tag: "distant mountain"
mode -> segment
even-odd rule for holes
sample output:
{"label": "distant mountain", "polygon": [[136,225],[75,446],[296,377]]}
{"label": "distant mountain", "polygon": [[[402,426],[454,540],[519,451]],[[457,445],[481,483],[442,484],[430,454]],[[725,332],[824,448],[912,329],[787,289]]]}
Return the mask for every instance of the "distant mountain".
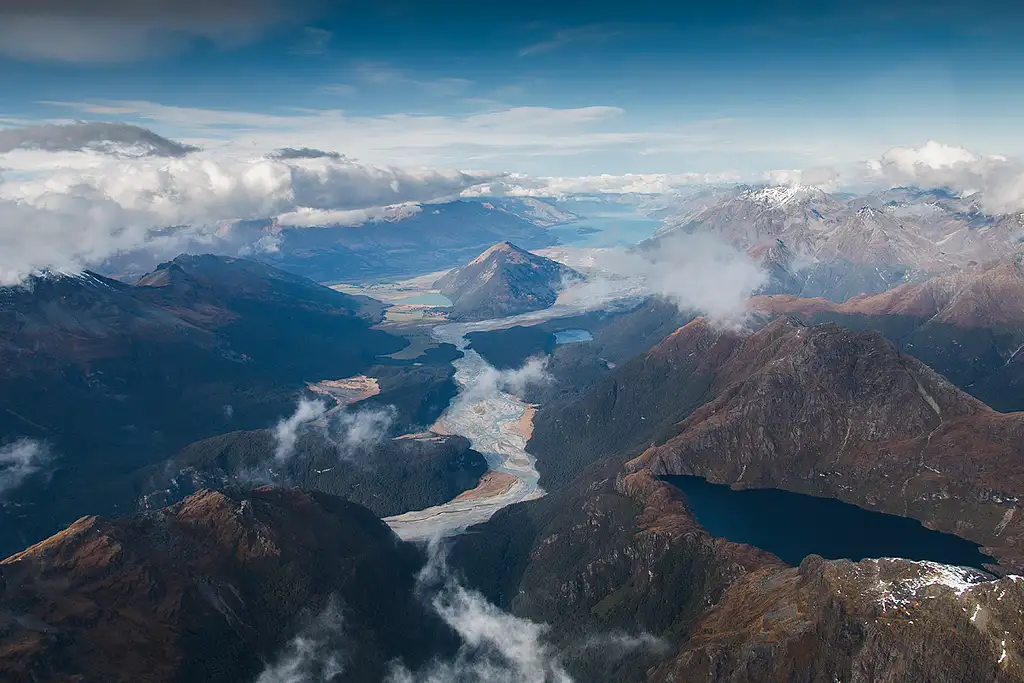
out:
{"label": "distant mountain", "polygon": [[9,683],[89,680],[130,683],[231,683],[255,680],[264,668],[288,655],[288,642],[300,635],[307,666],[329,666],[331,652],[342,652],[346,681],[381,681],[390,662],[398,657],[413,665],[453,649],[454,636],[415,594],[416,575],[423,563],[418,551],[402,543],[369,510],[327,495],[288,490],[259,489],[254,491],[200,492],[171,508],[120,520],[84,517],[60,533],[0,563],[0,678]]}
{"label": "distant mountain", "polygon": [[450,272],[434,284],[454,303],[448,318],[455,320],[480,320],[506,316],[549,307],[555,302],[559,291],[566,283],[583,278],[576,271],[555,261],[530,253],[505,240],[492,246],[467,264]]}
{"label": "distant mountain", "polygon": [[529,197],[518,198],[512,197],[505,197],[501,198],[489,198],[480,201],[483,206],[506,212],[538,226],[547,227],[573,222],[579,219],[578,215],[551,202]]}
{"label": "distant mountain", "polygon": [[751,309],[767,316],[798,314],[813,322],[833,321],[855,329],[876,329],[961,387],[999,410],[1024,410],[1024,358],[1020,352],[1024,345],[1024,248],[1015,252],[995,261],[970,265],[916,284],[907,284],[873,296],[859,296],[839,305],[822,299],[782,296],[757,297],[751,301]]}
{"label": "distant mountain", "polygon": [[53,455],[48,465],[7,495],[13,504],[0,508],[0,550],[26,546],[87,512],[131,512],[135,495],[124,479],[130,471],[162,460],[191,442],[223,432],[267,427],[294,410],[295,395],[310,381],[356,375],[377,362],[377,356],[404,348],[406,341],[372,328],[382,314],[380,303],[361,297],[351,297],[264,264],[216,256],[183,256],[162,265],[134,286],[87,273],[75,277],[56,274],[32,279],[23,286],[0,288],[0,447],[25,437],[46,443]]}
{"label": "distant mountain", "polygon": [[[542,200],[510,198],[459,199],[446,203],[401,205],[374,215],[346,212],[333,224],[327,211],[326,223],[300,227],[275,223],[271,219],[239,221],[223,227],[211,241],[186,241],[177,248],[181,251],[202,251],[259,260],[320,282],[360,282],[375,278],[407,277],[451,268],[469,259],[491,244],[507,239],[531,249],[555,245],[558,239],[546,229],[550,226],[575,220],[575,215]],[[114,274],[123,279],[133,279],[154,268],[157,263],[149,253],[133,252],[115,258],[104,265],[102,272]],[[176,232],[168,229],[168,239]]]}
{"label": "distant mountain", "polygon": [[759,250],[780,241],[799,258],[801,265],[780,281],[771,282],[766,293],[787,293],[802,296],[821,296],[838,302],[863,293],[876,293],[904,283],[917,281],[930,273],[939,273],[974,261],[989,260],[1005,253],[1024,238],[1024,219],[1017,215],[989,216],[969,200],[947,191],[899,188],[853,197],[833,195],[813,187],[793,186],[725,188],[681,199],[675,212],[668,215],[657,235],[646,245],[650,248],[680,232],[712,232],[738,248]]}

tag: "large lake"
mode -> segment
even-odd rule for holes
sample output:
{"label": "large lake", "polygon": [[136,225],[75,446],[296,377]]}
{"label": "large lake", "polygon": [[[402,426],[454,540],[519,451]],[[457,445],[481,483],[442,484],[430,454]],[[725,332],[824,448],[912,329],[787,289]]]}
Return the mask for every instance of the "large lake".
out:
{"label": "large lake", "polygon": [[658,220],[650,218],[629,205],[617,206],[609,203],[587,202],[568,202],[559,205],[581,216],[580,220],[569,224],[552,227],[548,230],[558,237],[563,244],[575,246],[592,247],[632,246],[652,236],[661,224]]}
{"label": "large lake", "polygon": [[816,497],[774,489],[733,490],[729,486],[712,484],[697,476],[671,476],[663,478],[683,491],[697,520],[711,535],[754,546],[772,553],[791,565],[798,565],[808,554],[817,554],[829,559],[895,557],[982,568],[984,562],[995,564],[993,559],[981,553],[978,545],[956,536],[931,530],[912,519],[870,511],[832,499]]}

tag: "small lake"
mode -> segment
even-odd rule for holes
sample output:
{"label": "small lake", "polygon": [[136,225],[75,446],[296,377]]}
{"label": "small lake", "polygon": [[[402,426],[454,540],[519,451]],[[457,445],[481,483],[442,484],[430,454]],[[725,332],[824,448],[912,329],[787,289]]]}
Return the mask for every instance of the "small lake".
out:
{"label": "small lake", "polygon": [[589,331],[584,329],[568,329],[554,332],[554,340],[556,345],[593,341],[593,336]]}
{"label": "small lake", "polygon": [[978,545],[956,536],[928,529],[912,519],[866,510],[837,500],[811,496],[775,489],[732,490],[729,486],[712,484],[696,476],[667,476],[662,479],[684,491],[696,519],[711,535],[754,546],[772,553],[795,567],[808,555],[816,554],[826,558],[859,560],[867,558],[897,557],[984,569],[983,562],[995,564],[994,560],[981,552]]}
{"label": "small lake", "polygon": [[422,293],[416,295],[396,300],[392,302],[397,304],[418,305],[424,305],[438,307],[452,307],[452,301],[445,296],[439,293]]}

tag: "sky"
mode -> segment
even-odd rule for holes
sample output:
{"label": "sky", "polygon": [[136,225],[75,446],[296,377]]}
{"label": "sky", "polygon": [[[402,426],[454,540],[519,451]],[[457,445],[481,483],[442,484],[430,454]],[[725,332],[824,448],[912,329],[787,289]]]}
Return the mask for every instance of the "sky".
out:
{"label": "sky", "polygon": [[917,147],[932,139],[986,154],[1020,154],[1024,146],[1015,115],[1024,102],[1024,49],[1018,38],[1024,13],[1003,2],[883,2],[831,3],[769,0],[706,3],[620,2],[519,2],[512,4],[398,1],[321,3],[317,0],[96,0],[4,0],[0,7],[0,126],[77,119],[133,122],[175,140],[236,154],[265,152],[281,146],[325,148],[364,162],[505,171],[552,176],[637,173],[739,173],[859,162],[901,145]]}
{"label": "sky", "polygon": [[320,220],[345,227],[415,215],[423,203],[490,195],[562,196],[567,193],[662,193],[702,183],[738,182],[808,184],[830,190],[917,183],[979,193],[981,207],[996,213],[1024,211],[1024,135],[1016,121],[1024,103],[1024,11],[1000,0],[965,3],[940,0],[833,2],[798,0],[726,0],[713,3],[592,0],[586,3],[525,0],[509,4],[450,1],[361,0],[0,0],[0,284],[12,284],[41,269],[77,270],[139,248],[173,251],[181,240],[216,241],[244,219],[311,228]]}

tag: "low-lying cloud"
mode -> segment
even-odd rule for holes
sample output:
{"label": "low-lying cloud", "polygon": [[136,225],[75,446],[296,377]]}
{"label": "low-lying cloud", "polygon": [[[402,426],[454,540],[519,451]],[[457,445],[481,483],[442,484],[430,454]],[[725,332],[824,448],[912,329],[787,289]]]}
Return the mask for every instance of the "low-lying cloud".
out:
{"label": "low-lying cloud", "polygon": [[471,405],[502,392],[508,393],[521,398],[529,388],[544,384],[552,379],[548,371],[548,356],[537,356],[527,360],[521,368],[500,370],[490,366],[480,373],[472,384],[464,388],[456,400]]}
{"label": "low-lying cloud", "polygon": [[328,683],[345,672],[347,662],[346,649],[347,644],[343,617],[337,601],[332,598],[321,613],[301,630],[288,644],[278,658],[260,674],[255,683]]}
{"label": "low-lying cloud", "polygon": [[321,401],[311,400],[304,397],[299,400],[294,413],[290,416],[279,421],[273,430],[276,447],[274,457],[277,462],[282,463],[291,458],[294,454],[300,431],[303,427],[323,417],[327,410],[326,404]]}
{"label": "low-lying cloud", "polygon": [[312,432],[318,438],[332,445],[340,459],[353,457],[382,441],[388,434],[394,422],[396,411],[395,406],[375,407],[364,407],[329,412],[326,402],[301,397],[292,415],[279,421],[272,430],[275,446],[274,461],[283,465],[295,456],[300,437],[307,432]]}
{"label": "low-lying cloud", "polygon": [[50,452],[44,443],[30,439],[19,439],[0,448],[0,502],[12,491],[19,487],[30,477],[42,471],[50,459]]}
{"label": "low-lying cloud", "polygon": [[436,661],[419,671],[412,671],[396,663],[386,683],[571,683],[571,679],[560,663],[556,650],[544,640],[549,627],[507,613],[490,603],[480,594],[465,588],[455,580],[448,568],[442,546],[435,542],[429,548],[429,559],[418,579],[420,593],[430,606],[460,637],[463,643],[451,661]]}
{"label": "low-lying cloud", "polygon": [[567,291],[559,301],[571,301],[584,308],[598,307],[615,298],[640,295],[657,295],[671,301],[683,311],[703,314],[720,327],[736,327],[742,325],[746,316],[748,298],[766,282],[767,276],[759,264],[743,251],[733,247],[716,235],[707,233],[680,233],[661,239],[656,248],[628,250],[615,248],[594,251],[592,274],[586,282]]}

